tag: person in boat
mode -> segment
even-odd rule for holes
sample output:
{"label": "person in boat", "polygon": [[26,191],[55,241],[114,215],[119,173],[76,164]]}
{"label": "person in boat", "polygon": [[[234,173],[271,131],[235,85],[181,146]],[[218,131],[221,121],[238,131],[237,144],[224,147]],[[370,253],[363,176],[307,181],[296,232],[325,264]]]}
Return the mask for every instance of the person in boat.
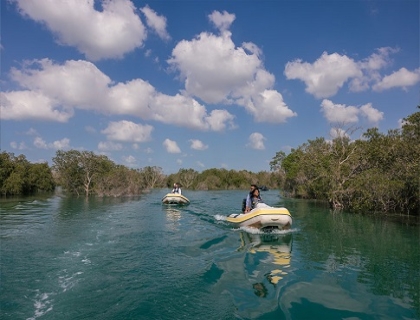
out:
{"label": "person in boat", "polygon": [[258,204],[264,203],[261,198],[259,189],[257,188],[252,192],[251,199],[251,210],[256,208]]}
{"label": "person in boat", "polygon": [[262,202],[258,188],[258,186],[254,184],[251,184],[250,188],[250,192],[249,192],[245,201],[245,208],[244,213],[246,213],[252,210],[252,201],[253,195],[255,190],[258,190],[258,197],[261,202]]}
{"label": "person in boat", "polygon": [[255,184],[251,184],[250,189],[250,190],[247,195],[246,198],[243,199],[242,204],[242,213],[244,213],[249,212],[251,205],[251,195],[253,191],[257,186]]}
{"label": "person in boat", "polygon": [[172,190],[172,193],[175,193],[182,194],[181,188],[179,183],[174,183],[174,186]]}

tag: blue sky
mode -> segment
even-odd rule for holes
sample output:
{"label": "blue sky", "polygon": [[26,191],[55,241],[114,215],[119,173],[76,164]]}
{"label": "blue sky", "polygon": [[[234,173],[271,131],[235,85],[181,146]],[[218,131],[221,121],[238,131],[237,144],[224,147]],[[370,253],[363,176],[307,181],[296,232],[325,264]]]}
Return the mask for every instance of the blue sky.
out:
{"label": "blue sky", "polygon": [[278,151],[288,152],[311,139],[322,136],[329,140],[339,133],[357,140],[367,128],[377,127],[383,133],[400,127],[402,119],[417,111],[420,78],[419,59],[419,0],[379,1],[301,1],[229,0],[225,1],[47,0],[1,0],[1,151],[24,154],[30,162],[47,161],[51,166],[56,150],[85,150],[107,155],[114,162],[134,168],[158,165],[167,175],[185,167],[201,171],[211,168],[258,171],[270,171],[269,163]]}

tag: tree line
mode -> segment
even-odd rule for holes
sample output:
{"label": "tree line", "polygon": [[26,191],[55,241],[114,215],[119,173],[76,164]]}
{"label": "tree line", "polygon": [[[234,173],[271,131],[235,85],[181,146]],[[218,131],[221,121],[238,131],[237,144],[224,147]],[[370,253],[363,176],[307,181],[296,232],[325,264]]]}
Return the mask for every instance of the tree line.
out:
{"label": "tree line", "polygon": [[38,163],[32,164],[22,155],[16,156],[12,153],[0,152],[0,193],[5,196],[14,195],[26,195],[41,192],[53,191],[56,186],[61,186],[64,191],[70,194],[88,196],[92,195],[101,196],[122,196],[137,195],[154,188],[171,188],[175,182],[180,183],[182,187],[191,190],[249,189],[250,183],[257,183],[272,188],[279,188],[280,184],[277,173],[263,171],[256,173],[244,170],[239,171],[213,168],[199,172],[192,169],[181,169],[175,174],[165,175],[161,167],[149,166],[139,169],[130,169],[125,166],[116,164],[105,155],[98,155],[89,151],[68,150],[68,151],[58,150],[52,160],[53,164],[50,169],[47,163]]}
{"label": "tree line", "polygon": [[42,192],[50,192],[54,190],[55,186],[54,178],[53,178],[51,170],[47,163],[30,163],[24,155],[14,156],[14,153],[0,152],[0,193],[3,195],[25,195]]}
{"label": "tree line", "polygon": [[351,140],[349,132],[353,128],[336,128],[337,136],[330,141],[323,138],[309,140],[286,155],[283,151],[277,152],[270,163],[270,172],[264,171],[255,173],[245,170],[232,170],[213,168],[199,172],[192,169],[181,169],[175,174],[165,175],[161,167],[149,166],[139,169],[132,169],[115,163],[106,156],[87,151],[70,150],[68,151],[58,150],[52,160],[53,164],[50,168],[47,163],[30,163],[24,155],[16,156],[12,153],[4,152],[0,153],[0,194],[5,195],[26,195],[38,192],[51,192],[57,186],[61,186],[65,192],[76,195],[117,196],[137,195],[154,188],[171,188],[174,182],[180,183],[183,188],[194,190],[215,190],[248,189],[250,183],[265,186],[270,189],[281,189],[284,196],[308,199],[316,199],[328,202],[332,208],[359,211],[401,212],[419,215],[420,208],[420,112],[416,112],[404,119],[404,123],[401,129],[389,130],[387,134],[380,133],[377,128],[368,129],[359,140]]}
{"label": "tree line", "polygon": [[281,189],[291,197],[323,200],[328,202],[332,208],[343,208],[355,211],[402,212],[409,214],[419,215],[420,207],[420,112],[416,112],[404,119],[401,129],[389,130],[387,134],[379,133],[377,128],[368,129],[359,140],[351,140],[347,133],[350,129],[336,128],[338,136],[330,141],[320,138],[310,140],[293,150],[287,155],[283,152],[278,152],[270,163],[271,169],[279,173],[282,182]]}

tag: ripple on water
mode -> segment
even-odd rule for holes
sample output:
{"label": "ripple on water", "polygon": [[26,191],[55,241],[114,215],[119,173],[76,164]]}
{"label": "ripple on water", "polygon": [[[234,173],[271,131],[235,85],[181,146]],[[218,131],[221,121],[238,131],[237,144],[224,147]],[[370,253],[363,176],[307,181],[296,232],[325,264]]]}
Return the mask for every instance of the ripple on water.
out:
{"label": "ripple on water", "polygon": [[[378,313],[384,320],[396,315],[408,319],[415,319],[418,287],[418,231],[392,224],[379,224],[371,219],[342,214],[334,215],[307,202],[286,200],[280,204],[293,209],[293,229],[286,231],[275,230],[268,234],[259,230],[244,228],[233,229],[225,220],[227,215],[238,211],[245,191],[185,192],[191,202],[190,206],[166,208],[159,202],[166,190],[157,190],[137,199],[76,199],[68,198],[14,203],[1,212],[2,269],[1,312],[13,319],[142,319],[207,319],[211,314],[214,319],[299,318],[301,311],[310,314],[320,313],[324,318],[336,318],[338,312],[345,312],[347,317],[369,318]],[[277,200],[277,194],[263,193],[266,201]]]}
{"label": "ripple on water", "polygon": [[28,320],[33,320],[41,317],[45,315],[53,310],[53,297],[52,299],[53,294],[51,293],[42,292],[39,290],[37,290],[33,299],[33,308],[34,306],[33,316],[29,317]]}

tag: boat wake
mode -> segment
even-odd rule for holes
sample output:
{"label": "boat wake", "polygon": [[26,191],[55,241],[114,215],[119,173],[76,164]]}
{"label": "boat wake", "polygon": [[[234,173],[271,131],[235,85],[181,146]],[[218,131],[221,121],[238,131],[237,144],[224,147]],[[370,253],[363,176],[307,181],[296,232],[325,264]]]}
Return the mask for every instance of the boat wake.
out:
{"label": "boat wake", "polygon": [[251,227],[245,227],[234,228],[231,230],[239,231],[243,231],[250,234],[263,235],[271,234],[274,235],[285,235],[294,233],[300,231],[296,228],[292,229],[282,230],[277,228],[267,229],[259,229]]}
{"label": "boat wake", "polygon": [[[285,230],[280,229],[276,228],[268,228],[260,229],[252,227],[244,226],[240,227],[234,228],[230,228],[235,231],[243,231],[249,234],[262,235],[267,234],[280,235],[284,235],[298,232],[299,231],[297,228],[293,228]],[[218,214],[214,216],[214,217],[216,221],[226,222],[228,217],[228,216]]]}

